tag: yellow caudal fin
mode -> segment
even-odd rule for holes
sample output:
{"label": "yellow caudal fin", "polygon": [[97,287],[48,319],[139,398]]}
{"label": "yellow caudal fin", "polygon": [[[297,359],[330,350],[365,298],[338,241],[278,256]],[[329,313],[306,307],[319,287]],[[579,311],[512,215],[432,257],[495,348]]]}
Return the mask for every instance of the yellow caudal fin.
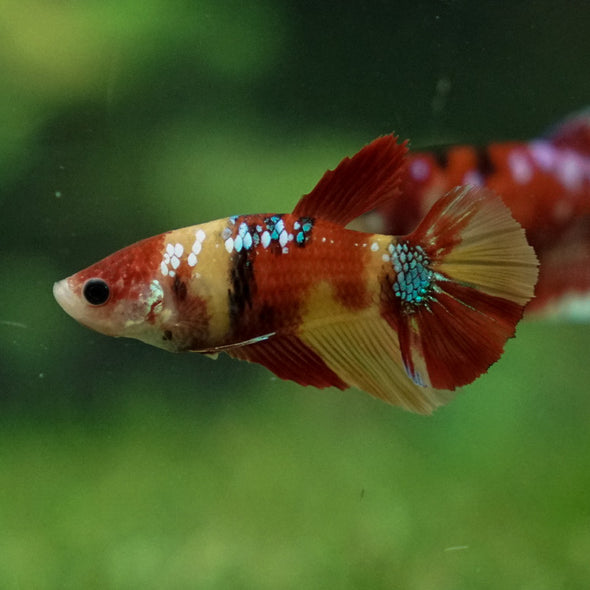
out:
{"label": "yellow caudal fin", "polygon": [[[500,198],[489,190],[470,187],[458,187],[440,199],[413,233],[397,240],[392,252],[393,274],[388,279],[391,289],[385,290],[387,302],[385,314],[398,331],[401,354],[408,374],[417,384],[451,390],[473,381],[501,356],[506,340],[513,336],[526,304],[533,296],[539,266],[533,250],[528,244],[524,232]],[[415,272],[409,268],[409,253],[414,263]]]}

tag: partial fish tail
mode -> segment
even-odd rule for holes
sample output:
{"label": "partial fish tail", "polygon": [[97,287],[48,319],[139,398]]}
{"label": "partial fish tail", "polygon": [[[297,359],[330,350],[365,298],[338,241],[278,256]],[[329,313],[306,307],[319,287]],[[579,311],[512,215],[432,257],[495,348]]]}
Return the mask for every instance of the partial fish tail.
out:
{"label": "partial fish tail", "polygon": [[[439,200],[412,234],[395,240],[390,247],[392,272],[386,272],[382,278],[381,314],[398,333],[399,347],[406,372],[416,384],[437,389],[451,390],[471,382],[484,372],[501,356],[506,340],[514,335],[516,325],[522,316],[525,305],[533,297],[538,271],[537,259],[533,250],[528,244],[523,230],[498,196],[485,188],[457,187]],[[450,395],[441,391],[440,404]]]}
{"label": "partial fish tail", "polygon": [[549,140],[557,147],[565,147],[573,149],[586,156],[590,156],[590,106],[569,116],[557,124],[552,127],[546,135]]}

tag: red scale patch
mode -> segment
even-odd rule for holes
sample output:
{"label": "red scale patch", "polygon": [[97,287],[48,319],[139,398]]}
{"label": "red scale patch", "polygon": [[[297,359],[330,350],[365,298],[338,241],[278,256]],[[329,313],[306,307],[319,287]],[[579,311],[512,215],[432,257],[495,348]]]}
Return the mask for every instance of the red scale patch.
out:
{"label": "red scale patch", "polygon": [[93,278],[102,278],[109,286],[111,294],[110,300],[114,302],[124,299],[130,299],[134,297],[136,289],[152,282],[155,269],[158,269],[162,258],[163,245],[167,234],[161,234],[136,243],[121,250],[85,269],[75,275],[77,286],[80,290],[87,280]]}

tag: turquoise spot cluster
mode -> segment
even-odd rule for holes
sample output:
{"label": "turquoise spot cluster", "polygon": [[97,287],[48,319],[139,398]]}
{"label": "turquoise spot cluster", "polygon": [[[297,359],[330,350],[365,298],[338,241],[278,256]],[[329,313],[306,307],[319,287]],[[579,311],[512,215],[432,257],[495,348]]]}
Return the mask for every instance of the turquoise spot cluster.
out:
{"label": "turquoise spot cluster", "polygon": [[403,302],[417,306],[425,303],[432,286],[434,273],[429,267],[430,261],[421,246],[412,246],[405,243],[389,244],[389,250],[396,277],[393,288],[396,297],[400,298]]}
{"label": "turquoise spot cluster", "polygon": [[279,240],[281,234],[285,229],[283,220],[281,216],[276,215],[264,219],[265,226],[270,235],[271,240]]}
{"label": "turquoise spot cluster", "polygon": [[307,217],[303,217],[294,222],[293,228],[294,232],[298,232],[295,235],[295,241],[299,246],[303,246],[308,238],[310,233],[313,226],[313,220]]}
{"label": "turquoise spot cluster", "polygon": [[282,215],[275,215],[264,218],[262,223],[249,223],[245,220],[238,222],[239,216],[233,216],[229,218],[230,227],[238,225],[237,230],[227,227],[221,235],[228,253],[246,251],[261,245],[265,250],[273,244],[280,247],[279,252],[287,254],[289,242],[293,242],[300,247],[304,246],[310,237],[313,226],[313,219],[306,217],[302,217],[293,222],[293,226],[289,232]]}

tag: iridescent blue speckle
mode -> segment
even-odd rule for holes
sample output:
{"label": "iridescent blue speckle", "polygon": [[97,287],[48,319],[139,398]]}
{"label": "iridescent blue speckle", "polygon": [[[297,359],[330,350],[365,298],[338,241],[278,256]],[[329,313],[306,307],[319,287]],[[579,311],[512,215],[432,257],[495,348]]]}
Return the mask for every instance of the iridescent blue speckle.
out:
{"label": "iridescent blue speckle", "polygon": [[406,303],[417,306],[425,303],[433,283],[433,272],[429,267],[429,260],[422,248],[418,246],[409,246],[406,242],[396,244],[390,244],[388,248],[396,275],[393,290],[396,296]]}
{"label": "iridescent blue speckle", "polygon": [[256,248],[260,245],[263,249],[270,249],[273,253],[289,254],[289,242],[293,241],[295,245],[301,247],[305,246],[310,237],[313,226],[313,218],[302,217],[294,221],[291,228],[282,215],[273,215],[263,219],[263,223],[249,224],[247,220],[242,220],[238,223],[239,216],[230,217],[228,227],[224,228],[221,235],[226,249],[229,253],[249,251]]}
{"label": "iridescent blue speckle", "polygon": [[313,227],[313,219],[306,217],[302,217],[297,220],[293,225],[294,230],[299,230],[295,236],[295,243],[299,246],[304,246],[310,237],[311,231]]}

